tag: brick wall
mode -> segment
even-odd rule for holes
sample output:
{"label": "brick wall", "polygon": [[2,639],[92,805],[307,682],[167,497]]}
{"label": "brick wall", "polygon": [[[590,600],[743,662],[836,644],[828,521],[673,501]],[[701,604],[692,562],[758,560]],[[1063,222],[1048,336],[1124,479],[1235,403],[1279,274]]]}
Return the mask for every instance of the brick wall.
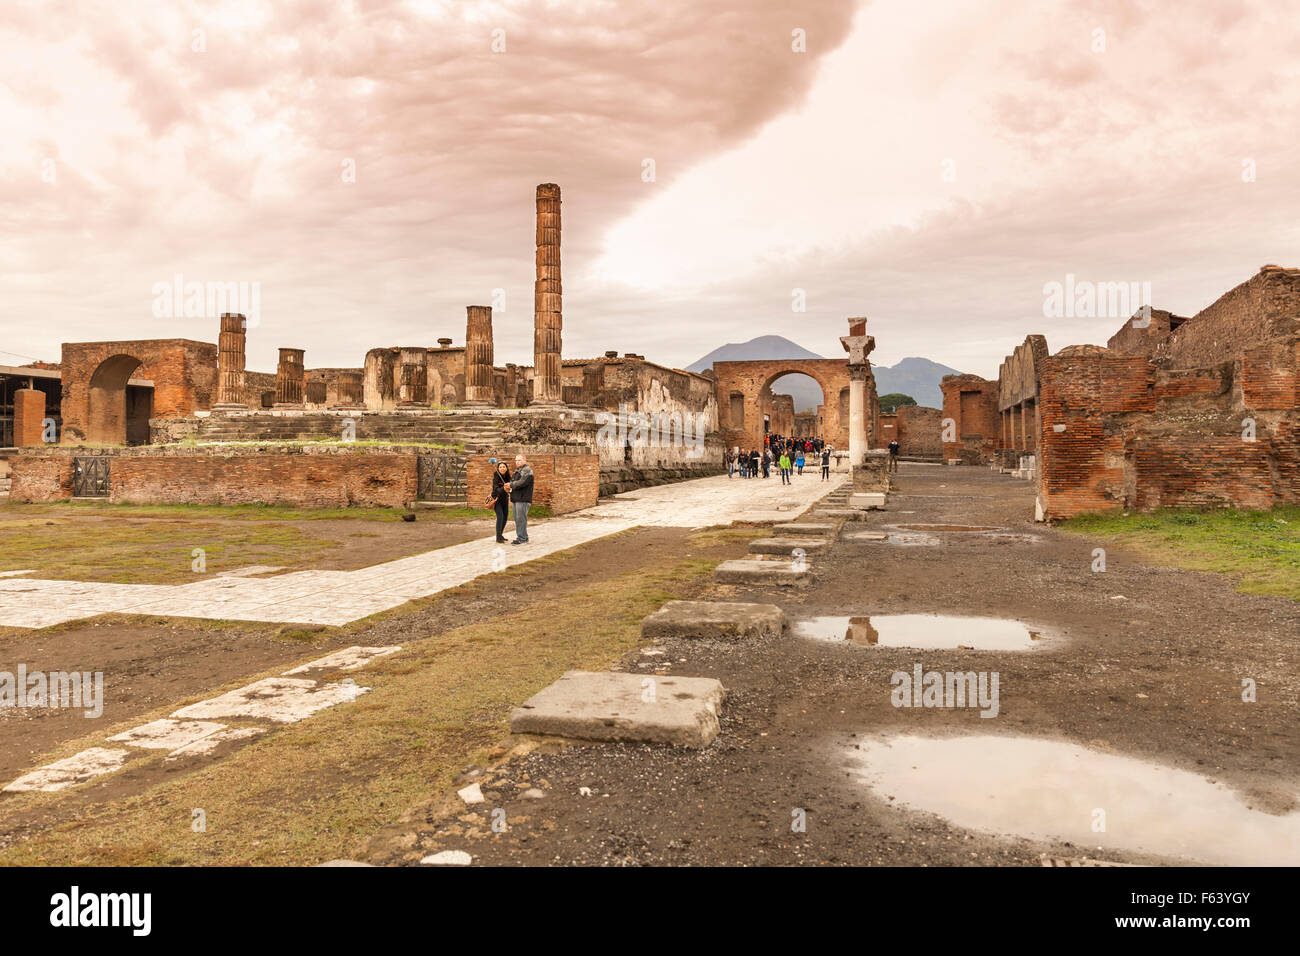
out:
{"label": "brick wall", "polygon": [[1266,265],[1259,273],[1230,291],[1177,328],[1156,350],[1155,359],[1162,367],[1175,368],[1207,367],[1239,358],[1243,350],[1274,341],[1290,339],[1300,331],[1300,269],[1286,269]]}
{"label": "brick wall", "polygon": [[13,394],[14,445],[19,447],[41,445],[43,441],[43,420],[45,416],[45,393],[37,389],[16,389]]}
{"label": "brick wall", "polygon": [[66,500],[73,496],[73,458],[69,456],[52,456],[19,454],[9,457],[11,473],[10,497],[12,501],[28,502],[44,502]]}
{"label": "brick wall", "polygon": [[942,442],[942,457],[949,460],[959,459],[968,464],[977,464],[989,462],[1000,439],[1001,425],[997,409],[999,383],[973,375],[945,375],[940,383],[944,400],[940,419],[953,421],[953,441]]}
{"label": "brick wall", "polygon": [[[841,403],[841,393],[849,388],[848,364],[844,359],[805,359],[801,360],[767,360],[714,362],[713,370],[717,378],[716,391],[724,447],[754,448],[763,446],[763,419],[762,396],[765,388],[781,376],[790,373],[806,374],[817,381],[823,392],[825,439],[838,448],[848,449],[847,398]],[[874,377],[868,377],[868,403],[876,401]],[[868,435],[874,437],[872,423],[867,421]],[[732,402],[733,392],[741,399],[737,404]],[[735,411],[741,412],[741,420],[737,419]]]}
{"label": "brick wall", "polygon": [[920,457],[941,458],[943,453],[942,432],[942,424],[943,412],[939,409],[920,406],[903,406],[896,412],[897,432],[902,455]]}
{"label": "brick wall", "polygon": [[[600,457],[593,453],[544,453],[523,449],[534,472],[533,504],[544,505],[556,516],[597,505],[600,483]],[[495,465],[490,459],[505,459],[511,470],[515,471],[514,456],[520,449],[510,448],[498,450],[491,454],[475,454],[468,456],[466,465],[467,501],[470,507],[483,507],[491,492],[491,478]]]}

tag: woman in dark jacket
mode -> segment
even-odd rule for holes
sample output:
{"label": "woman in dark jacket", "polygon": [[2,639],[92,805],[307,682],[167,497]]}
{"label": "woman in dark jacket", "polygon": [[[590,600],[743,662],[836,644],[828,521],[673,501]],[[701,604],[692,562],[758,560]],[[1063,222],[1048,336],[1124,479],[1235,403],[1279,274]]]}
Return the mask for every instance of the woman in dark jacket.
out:
{"label": "woman in dark jacket", "polygon": [[510,481],[510,472],[508,464],[503,460],[497,462],[492,481],[492,492],[488,503],[492,506],[496,514],[496,542],[505,543],[503,532],[506,524],[509,511],[509,493],[503,486]]}

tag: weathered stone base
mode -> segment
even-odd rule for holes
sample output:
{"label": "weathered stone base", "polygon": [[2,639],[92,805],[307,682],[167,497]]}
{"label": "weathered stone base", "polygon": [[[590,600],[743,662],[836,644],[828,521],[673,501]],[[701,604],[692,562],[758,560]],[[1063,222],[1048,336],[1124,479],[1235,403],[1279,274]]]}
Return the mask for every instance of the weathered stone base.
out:
{"label": "weathered stone base", "polygon": [[797,569],[792,561],[737,559],[723,562],[716,567],[715,578],[719,583],[729,584],[780,585],[796,585],[804,583],[809,579],[809,573],[806,562]]}
{"label": "weathered stone base", "polygon": [[777,537],[755,540],[750,542],[749,549],[751,553],[789,556],[796,549],[801,549],[807,553],[814,553],[824,550],[828,545],[828,539],[804,535],[794,537]]}
{"label": "weathered stone base", "polygon": [[854,493],[849,498],[848,503],[850,508],[862,510],[877,510],[885,508],[886,498],[885,493]]}
{"label": "weathered stone base", "polygon": [[678,638],[716,640],[731,640],[778,636],[784,631],[786,624],[785,614],[778,606],[771,604],[732,602],[671,601],[642,621],[642,637],[651,640]]}
{"label": "weathered stone base", "polygon": [[511,733],[532,734],[591,741],[622,741],[694,747],[706,747],[719,732],[719,712],[726,691],[716,679],[600,672],[570,671],[511,713]]}
{"label": "weathered stone base", "polygon": [[817,536],[831,534],[835,532],[837,525],[833,523],[799,522],[794,522],[774,525],[772,530],[776,533],[782,535],[802,535]]}

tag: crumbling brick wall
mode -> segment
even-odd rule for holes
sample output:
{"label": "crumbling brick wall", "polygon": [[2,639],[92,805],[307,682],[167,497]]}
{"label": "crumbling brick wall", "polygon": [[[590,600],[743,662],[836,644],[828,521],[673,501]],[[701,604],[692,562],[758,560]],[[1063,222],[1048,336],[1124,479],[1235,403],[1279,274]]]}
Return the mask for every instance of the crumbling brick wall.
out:
{"label": "crumbling brick wall", "polygon": [[1205,309],[1183,323],[1157,348],[1153,359],[1164,368],[1188,368],[1207,367],[1239,358],[1242,350],[1273,342],[1288,341],[1300,333],[1300,269],[1286,269],[1275,266],[1264,266],[1257,274],[1228,292]]}
{"label": "crumbling brick wall", "polygon": [[900,445],[900,454],[910,457],[921,457],[938,459],[943,456],[942,427],[943,411],[939,409],[922,406],[901,406],[896,413],[896,432]]}

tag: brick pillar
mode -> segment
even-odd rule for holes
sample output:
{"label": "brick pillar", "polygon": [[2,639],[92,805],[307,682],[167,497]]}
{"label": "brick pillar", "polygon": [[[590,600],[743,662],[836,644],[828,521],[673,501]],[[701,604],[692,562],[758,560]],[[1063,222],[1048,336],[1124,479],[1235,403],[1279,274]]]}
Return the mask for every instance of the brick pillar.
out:
{"label": "brick pillar", "polygon": [[245,369],[246,319],[242,314],[223,313],[220,318],[217,401],[214,410],[246,407],[245,392]]}
{"label": "brick pillar", "polygon": [[427,393],[427,350],[423,348],[400,348],[398,375],[398,406],[420,407],[429,405]]}
{"label": "brick pillar", "polygon": [[532,404],[551,405],[562,403],[561,341],[562,337],[562,297],[560,255],[561,237],[561,192],[557,184],[540,184],[536,191],[536,251],[534,376]]}
{"label": "brick pillar", "polygon": [[305,383],[304,349],[280,348],[276,376],[275,405],[300,406],[304,401]]}
{"label": "brick pillar", "polygon": [[43,445],[43,422],[45,415],[45,393],[32,388],[16,389],[13,394],[14,402],[14,443],[16,447]]}
{"label": "brick pillar", "polygon": [[482,406],[495,404],[493,390],[493,361],[492,310],[490,306],[467,306],[467,322],[465,360],[466,405]]}

